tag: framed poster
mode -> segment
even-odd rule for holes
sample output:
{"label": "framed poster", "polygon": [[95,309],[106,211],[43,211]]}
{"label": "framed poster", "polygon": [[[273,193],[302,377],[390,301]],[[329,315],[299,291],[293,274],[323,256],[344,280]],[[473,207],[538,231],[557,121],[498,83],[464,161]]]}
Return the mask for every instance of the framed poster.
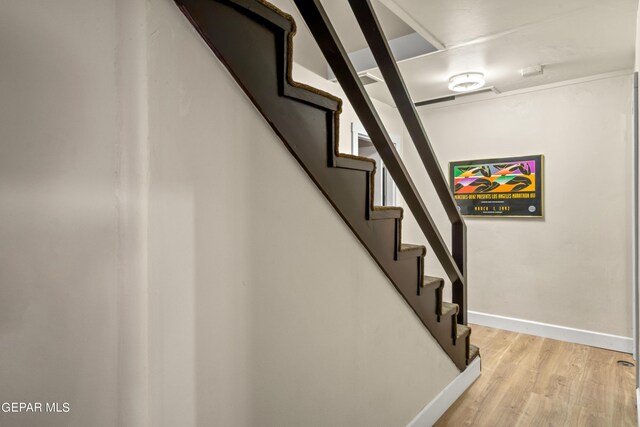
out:
{"label": "framed poster", "polygon": [[525,217],[540,218],[544,216],[543,193],[543,155],[531,155],[527,156],[450,162],[449,167],[449,182],[457,205],[462,215],[469,216],[496,217]]}

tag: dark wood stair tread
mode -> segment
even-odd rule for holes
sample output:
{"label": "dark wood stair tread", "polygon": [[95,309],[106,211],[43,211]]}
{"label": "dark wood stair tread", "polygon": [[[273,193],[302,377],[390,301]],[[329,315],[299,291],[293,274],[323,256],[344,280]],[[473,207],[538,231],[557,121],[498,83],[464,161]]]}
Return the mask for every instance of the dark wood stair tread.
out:
{"label": "dark wood stair tread", "polygon": [[333,161],[335,167],[358,170],[372,172],[375,168],[375,162],[371,159],[364,157],[340,154],[335,156]]}
{"label": "dark wood stair tread", "polygon": [[375,206],[369,210],[368,219],[372,220],[383,219],[401,219],[403,216],[403,208],[399,207],[387,206]]}
{"label": "dark wood stair tread", "polygon": [[440,309],[439,316],[439,317],[443,317],[452,316],[458,313],[459,312],[459,308],[458,304],[450,303],[446,302],[442,302]]}
{"label": "dark wood stair tread", "polygon": [[476,346],[472,344],[469,345],[467,360],[467,364],[471,363],[474,359],[480,355],[480,349]]}
{"label": "dark wood stair tread", "polygon": [[422,287],[425,288],[429,288],[433,287],[436,288],[444,285],[444,279],[438,277],[434,277],[428,276],[425,275],[422,283]]}
{"label": "dark wood stair tread", "polygon": [[397,254],[397,259],[401,259],[414,258],[426,255],[426,247],[422,245],[405,244],[401,244]]}
{"label": "dark wood stair tread", "polygon": [[463,339],[470,335],[471,330],[468,326],[460,324],[456,324],[456,332],[455,343],[459,340]]}

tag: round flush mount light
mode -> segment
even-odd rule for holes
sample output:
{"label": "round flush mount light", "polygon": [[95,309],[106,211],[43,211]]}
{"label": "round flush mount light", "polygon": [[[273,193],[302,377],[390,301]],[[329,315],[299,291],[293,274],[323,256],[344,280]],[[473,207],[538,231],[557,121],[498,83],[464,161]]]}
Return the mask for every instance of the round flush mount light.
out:
{"label": "round flush mount light", "polygon": [[479,72],[465,72],[467,73],[458,74],[453,76],[449,79],[449,83],[448,87],[451,91],[458,92],[467,92],[475,90],[480,88],[485,85],[484,74]]}

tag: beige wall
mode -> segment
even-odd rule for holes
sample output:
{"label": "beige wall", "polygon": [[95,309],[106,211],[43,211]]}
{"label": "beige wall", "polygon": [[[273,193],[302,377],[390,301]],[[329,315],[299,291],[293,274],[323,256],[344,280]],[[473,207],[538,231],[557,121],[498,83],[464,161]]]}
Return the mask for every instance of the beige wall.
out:
{"label": "beige wall", "polygon": [[[293,74],[294,80],[299,81],[328,92],[340,97],[343,101],[343,110],[340,116],[339,143],[339,148],[341,152],[350,154],[352,151],[352,123],[359,123],[358,117],[348,100],[341,87],[337,82],[331,82],[300,65],[294,63]],[[401,152],[403,139],[404,127],[402,120],[396,108],[372,98],[371,100],[387,131],[397,145],[398,150]]]}
{"label": "beige wall", "polygon": [[[407,424],[458,372],[385,277],[170,0],[128,0],[92,1],[64,0],[53,5],[44,1],[6,3],[0,16],[0,52],[4,66],[0,78],[0,201],[0,393],[1,402],[69,402],[71,410],[68,414],[0,414],[1,426],[82,426],[309,425],[382,426]],[[382,106],[384,118],[401,133],[394,109]],[[300,68],[295,77],[316,84],[317,77]],[[344,123],[354,116],[347,106]]]}
{"label": "beige wall", "polygon": [[149,274],[150,280],[152,425],[296,426],[301,425],[352,426],[406,425],[458,372],[341,220],[266,123],[170,0],[156,2],[150,11],[150,129]]}
{"label": "beige wall", "polygon": [[118,421],[119,355],[119,305],[120,263],[118,154],[119,118],[116,48],[118,41],[115,1],[8,1],[3,2],[0,17],[0,94],[0,354],[0,402],[69,402],[71,412],[64,414],[0,414],[0,426],[114,426]]}
{"label": "beige wall", "polygon": [[[455,105],[424,107],[419,110],[439,160],[446,172],[448,161],[534,154],[545,154],[545,216],[543,220],[521,219],[468,219],[469,309],[475,311],[631,337],[630,235],[631,189],[631,76],[626,75],[518,94],[505,94],[486,101],[469,100]],[[405,160],[427,200],[434,200],[434,195],[416,152],[409,143],[405,143]],[[446,218],[437,203],[431,203],[436,218],[448,242],[450,234]],[[418,228],[411,219],[404,228],[405,240],[421,241]],[[428,272],[442,274],[431,256],[427,265]]]}

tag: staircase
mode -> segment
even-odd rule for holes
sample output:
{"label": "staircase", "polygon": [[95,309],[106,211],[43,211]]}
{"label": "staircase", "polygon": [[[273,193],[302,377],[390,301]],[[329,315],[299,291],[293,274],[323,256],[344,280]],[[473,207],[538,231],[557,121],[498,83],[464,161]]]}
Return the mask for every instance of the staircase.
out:
{"label": "staircase", "polygon": [[[404,198],[453,284],[453,303],[443,302],[444,279],[424,275],[426,247],[401,243],[402,208],[373,206],[375,163],[370,159],[338,153],[338,128],[342,101],[334,96],[294,81],[291,76],[293,40],[296,28],[293,18],[263,0],[176,0],[177,4],[216,55],[220,59],[280,138],[357,237],[429,331],[459,369],[463,370],[480,352],[470,344],[470,329],[466,324],[466,283],[463,276],[465,263],[465,225],[456,208],[444,178],[415,111],[398,72],[386,80],[400,84],[404,92],[396,102],[411,136],[419,149],[428,172],[452,221],[453,254],[450,254],[378,117],[325,14],[318,0],[296,0],[299,9],[340,82]],[[373,32],[365,33],[383,73],[394,73],[395,64],[378,25]],[[356,4],[365,8],[357,14],[378,23],[367,0],[349,0],[356,11]],[[371,21],[360,23],[370,29]]]}

